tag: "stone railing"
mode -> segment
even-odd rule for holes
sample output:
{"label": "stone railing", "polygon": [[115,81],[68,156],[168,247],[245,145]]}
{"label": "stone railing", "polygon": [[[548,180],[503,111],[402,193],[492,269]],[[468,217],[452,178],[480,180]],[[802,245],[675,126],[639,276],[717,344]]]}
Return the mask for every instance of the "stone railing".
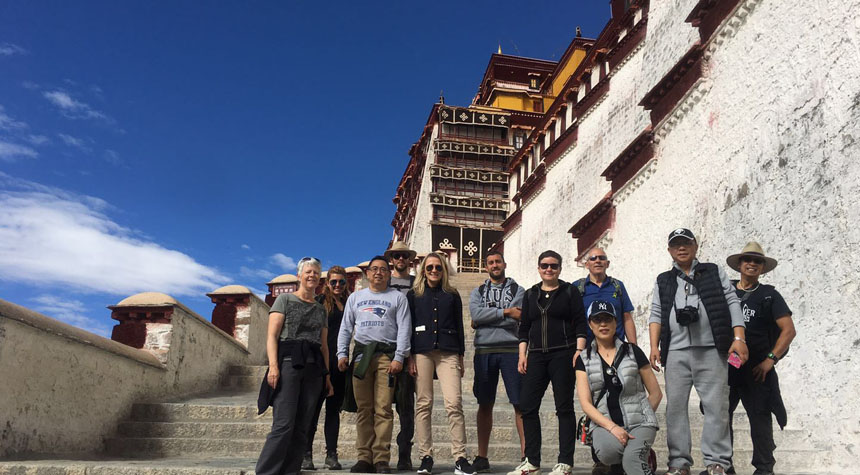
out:
{"label": "stone railing", "polygon": [[[167,397],[178,397],[215,389],[230,365],[261,364],[265,361],[265,337],[269,307],[244,287],[228,286],[208,294],[216,305],[212,324],[168,295],[151,292],[135,295],[109,307],[118,322],[109,340],[0,299],[0,378],[3,388],[0,395],[0,458],[21,457],[36,455],[84,454],[100,452],[106,436],[115,432],[118,422],[127,416],[133,403]],[[232,329],[230,335],[221,328]]]}

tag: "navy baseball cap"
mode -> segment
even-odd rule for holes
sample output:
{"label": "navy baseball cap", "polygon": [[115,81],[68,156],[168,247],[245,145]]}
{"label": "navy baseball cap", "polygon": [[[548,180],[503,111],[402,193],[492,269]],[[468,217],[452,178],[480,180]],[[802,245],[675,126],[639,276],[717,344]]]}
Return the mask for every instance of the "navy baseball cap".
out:
{"label": "navy baseball cap", "polygon": [[693,232],[686,228],[678,228],[669,233],[668,241],[670,244],[672,240],[676,238],[685,238],[695,242],[697,241]]}
{"label": "navy baseball cap", "polygon": [[611,302],[600,300],[596,300],[588,307],[588,318],[590,321],[592,317],[601,314],[607,314],[613,317],[617,318],[616,312],[614,306]]}

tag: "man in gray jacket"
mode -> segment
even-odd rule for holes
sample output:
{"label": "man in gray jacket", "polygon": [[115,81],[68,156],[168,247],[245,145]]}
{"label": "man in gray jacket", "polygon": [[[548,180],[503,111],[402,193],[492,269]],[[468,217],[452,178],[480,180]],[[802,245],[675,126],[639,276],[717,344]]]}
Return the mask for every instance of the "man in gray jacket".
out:
{"label": "man in gray jacket", "polygon": [[472,291],[469,304],[472,326],[475,330],[474,382],[473,391],[479,406],[477,414],[478,452],[473,464],[475,471],[489,471],[488,451],[489,439],[493,424],[493,409],[499,377],[501,373],[509,401],[514,407],[516,424],[523,452],[525,444],[522,417],[519,407],[521,376],[518,371],[518,329],[524,290],[512,279],[505,276],[506,263],[501,252],[491,252],[486,258],[486,267],[489,277],[482,285]]}

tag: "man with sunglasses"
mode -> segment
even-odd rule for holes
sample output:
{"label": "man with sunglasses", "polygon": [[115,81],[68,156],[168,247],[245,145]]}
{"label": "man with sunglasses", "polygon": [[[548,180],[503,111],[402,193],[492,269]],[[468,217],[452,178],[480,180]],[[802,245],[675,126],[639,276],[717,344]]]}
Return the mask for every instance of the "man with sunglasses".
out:
{"label": "man with sunglasses", "polygon": [[500,372],[508,398],[514,409],[516,425],[522,452],[525,446],[522,416],[519,406],[522,376],[517,372],[519,339],[517,334],[521,313],[522,302],[525,291],[517,282],[505,275],[506,265],[502,253],[493,250],[486,257],[486,267],[489,277],[482,285],[472,291],[469,304],[472,326],[475,330],[474,344],[475,348],[474,365],[475,374],[473,391],[478,403],[477,419],[478,453],[474,460],[473,470],[483,472],[490,471],[488,456],[489,440],[493,425],[493,411]]}
{"label": "man with sunglasses", "polygon": [[[597,300],[607,301],[613,304],[614,308],[621,310],[616,331],[616,335],[619,340],[637,344],[637,338],[635,326],[632,315],[634,308],[622,281],[607,275],[610,262],[606,253],[603,249],[598,247],[588,251],[585,266],[588,271],[588,276],[578,280],[574,283],[582,295],[585,308],[589,308],[592,303]],[[589,327],[587,337],[588,344],[592,341],[593,335]]]}
{"label": "man with sunglasses", "polygon": [[358,462],[350,469],[354,473],[390,473],[390,446],[393,429],[393,416],[392,405],[395,391],[394,384],[395,376],[402,371],[404,362],[409,357],[411,346],[411,318],[406,297],[400,292],[388,286],[390,275],[388,260],[385,256],[375,256],[370,260],[366,271],[369,287],[357,291],[349,296],[344,308],[344,315],[338,338],[338,368],[345,372],[349,366],[348,354],[350,342],[354,336],[355,343],[353,352],[352,377],[347,380],[347,395],[351,390],[356,404],[356,445]]}
{"label": "man with sunglasses", "polygon": [[668,239],[668,251],[674,261],[672,269],[658,275],[653,293],[649,323],[652,367],[658,372],[661,361],[665,370],[667,434],[669,453],[669,475],[689,475],[693,463],[691,435],[688,410],[691,388],[696,387],[704,414],[701,448],[708,475],[723,475],[731,463],[732,448],[729,428],[728,385],[728,357],[745,362],[748,356],[743,317],[735,290],[722,268],[712,263],[699,262],[696,258],[698,246],[695,236],[689,229],[679,228],[670,233]]}
{"label": "man with sunglasses", "polygon": [[731,418],[739,402],[743,403],[750,425],[750,434],[753,446],[752,464],[756,469],[753,475],[772,475],[775,464],[772,413],[781,427],[785,427],[787,416],[781,396],[775,365],[787,352],[796,333],[792,318],[792,313],[782,296],[773,286],[759,283],[760,276],[774,269],[778,261],[765,255],[764,251],[757,242],[749,242],[739,254],[730,255],[726,260],[729,267],[740,273],[740,279],[732,282],[736,289],[746,325],[746,333],[750,354],[749,361],[739,369],[729,368],[729,382],[730,388],[729,405]]}
{"label": "man with sunglasses", "polygon": [[[396,383],[398,387],[396,391],[395,406],[400,423],[400,430],[396,438],[398,446],[399,455],[397,465],[397,470],[412,470],[411,453],[414,433],[415,391],[415,379],[406,370],[398,375]],[[391,248],[385,251],[384,256],[389,260],[391,267],[391,276],[389,282],[390,287],[401,292],[405,297],[412,287],[415,277],[408,272],[417,253],[409,248],[406,244],[400,241],[396,241],[392,244]],[[408,360],[405,365],[408,369]]]}

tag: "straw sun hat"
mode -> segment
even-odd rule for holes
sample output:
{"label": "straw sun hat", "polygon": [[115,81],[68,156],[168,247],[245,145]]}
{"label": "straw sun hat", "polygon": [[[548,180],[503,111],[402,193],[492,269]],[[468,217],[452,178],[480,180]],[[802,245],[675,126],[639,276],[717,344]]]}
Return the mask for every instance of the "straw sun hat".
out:
{"label": "straw sun hat", "polygon": [[726,261],[728,266],[734,270],[740,272],[740,262],[742,257],[747,256],[757,257],[764,260],[764,266],[762,272],[762,274],[766,273],[774,269],[777,265],[777,260],[766,256],[760,244],[754,241],[750,241],[746,245],[740,253],[731,255],[727,257]]}

